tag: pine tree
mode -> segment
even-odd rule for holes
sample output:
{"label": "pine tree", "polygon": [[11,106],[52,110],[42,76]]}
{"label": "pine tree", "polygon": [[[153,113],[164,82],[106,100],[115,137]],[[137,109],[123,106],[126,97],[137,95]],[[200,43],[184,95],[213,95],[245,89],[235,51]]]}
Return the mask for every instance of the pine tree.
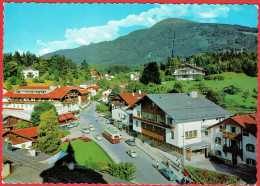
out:
{"label": "pine tree", "polygon": [[119,85],[116,85],[112,90],[110,94],[109,95],[109,100],[113,99],[114,95],[115,96],[121,92],[120,87]]}
{"label": "pine tree", "polygon": [[38,130],[39,136],[37,139],[38,142],[36,147],[38,148],[36,149],[44,153],[52,155],[58,153],[61,149],[60,131],[58,123],[58,117],[56,113],[53,109],[50,110],[45,112],[40,115],[40,123],[37,130]]}
{"label": "pine tree", "polygon": [[157,62],[150,62],[152,63],[148,63],[145,67],[142,73],[142,75],[140,79],[140,82],[146,85],[149,83],[161,84],[161,79],[159,70],[159,66],[158,66]]}

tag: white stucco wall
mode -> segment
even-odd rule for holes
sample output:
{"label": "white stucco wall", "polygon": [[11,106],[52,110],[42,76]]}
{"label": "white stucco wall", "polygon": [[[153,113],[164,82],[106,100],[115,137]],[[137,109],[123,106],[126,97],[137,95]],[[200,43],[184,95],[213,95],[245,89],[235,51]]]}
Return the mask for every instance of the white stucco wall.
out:
{"label": "white stucco wall", "polygon": [[[135,119],[133,119],[133,130],[137,132],[141,133],[141,121],[139,121]],[[138,122],[138,126],[136,126],[136,120]]]}
{"label": "white stucco wall", "polygon": [[[249,136],[243,136],[243,155],[246,162],[246,158],[248,158],[252,159],[257,160],[257,138],[253,135],[249,133]],[[250,152],[246,150],[246,145],[249,144],[253,144],[254,146],[254,150],[255,150],[254,152]]]}
{"label": "white stucco wall", "polygon": [[[129,114],[124,111],[120,108],[115,108],[117,109],[113,109],[112,112],[112,118],[119,121],[126,123],[130,123],[130,118]],[[122,117],[125,116],[125,118]]]}
{"label": "white stucco wall", "polygon": [[32,142],[30,141],[28,142],[27,142],[19,144],[13,145],[13,147],[20,148],[22,148],[23,144],[25,144],[25,148],[23,149],[31,149],[28,147],[32,146]]}

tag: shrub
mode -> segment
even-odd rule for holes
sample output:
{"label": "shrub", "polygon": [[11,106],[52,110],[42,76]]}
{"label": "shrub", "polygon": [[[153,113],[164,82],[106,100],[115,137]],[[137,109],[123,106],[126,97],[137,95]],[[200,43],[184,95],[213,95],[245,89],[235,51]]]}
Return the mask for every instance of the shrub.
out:
{"label": "shrub", "polygon": [[168,75],[166,76],[165,77],[165,81],[175,81],[176,79],[174,76]]}
{"label": "shrub", "polygon": [[40,83],[44,83],[45,82],[44,79],[39,79],[38,82]]}
{"label": "shrub", "polygon": [[195,79],[197,81],[201,81],[205,79],[201,76],[196,76]]}
{"label": "shrub", "polygon": [[20,120],[16,126],[17,129],[28,128],[29,126],[29,124],[25,123],[24,122]]}
{"label": "shrub", "polygon": [[226,87],[224,87],[224,92],[232,95],[237,94],[239,91],[240,93],[240,88],[234,86],[234,85],[230,85]]}
{"label": "shrub", "polygon": [[37,78],[33,78],[32,82],[33,80],[33,83],[39,83],[39,79]]}
{"label": "shrub", "polygon": [[203,78],[206,80],[213,80],[214,79],[213,76],[209,75],[208,75]]}
{"label": "shrub", "polygon": [[12,85],[16,85],[17,83],[17,78],[13,76],[9,79],[10,84]]}
{"label": "shrub", "polygon": [[61,130],[60,133],[60,135],[65,135],[66,136],[72,133],[68,132],[70,131],[65,130]]}
{"label": "shrub", "polygon": [[109,111],[109,105],[108,107],[105,103],[101,102],[103,103],[99,103],[101,104],[96,106],[96,110],[100,112],[105,112]]}

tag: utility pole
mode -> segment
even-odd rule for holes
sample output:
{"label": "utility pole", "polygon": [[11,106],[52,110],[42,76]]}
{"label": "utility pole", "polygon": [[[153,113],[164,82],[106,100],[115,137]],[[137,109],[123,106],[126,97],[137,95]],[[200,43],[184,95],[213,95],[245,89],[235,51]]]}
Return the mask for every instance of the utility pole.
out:
{"label": "utility pole", "polygon": [[183,128],[183,170],[185,166],[185,141],[184,138],[185,140],[185,135],[184,124],[182,124]]}

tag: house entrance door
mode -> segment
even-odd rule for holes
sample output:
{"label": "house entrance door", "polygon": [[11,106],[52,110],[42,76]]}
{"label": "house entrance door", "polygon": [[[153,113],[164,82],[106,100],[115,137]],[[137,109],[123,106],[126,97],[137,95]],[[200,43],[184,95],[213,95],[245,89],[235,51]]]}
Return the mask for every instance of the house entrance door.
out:
{"label": "house entrance door", "polygon": [[232,154],[232,164],[237,165],[237,155],[236,154]]}

